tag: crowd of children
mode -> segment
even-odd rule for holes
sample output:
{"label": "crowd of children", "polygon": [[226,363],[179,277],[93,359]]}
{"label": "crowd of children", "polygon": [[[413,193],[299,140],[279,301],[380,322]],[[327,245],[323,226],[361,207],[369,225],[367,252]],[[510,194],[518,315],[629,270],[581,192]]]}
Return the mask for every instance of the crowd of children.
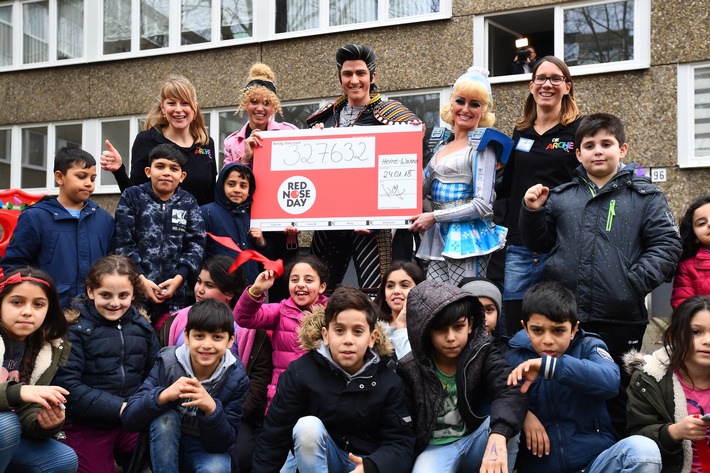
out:
{"label": "crowd of children", "polygon": [[[261,230],[250,226],[250,208],[257,182],[249,164],[227,163],[217,177],[214,201],[203,205],[180,185],[186,178],[184,150],[170,142],[158,144],[147,154],[146,183],[125,188],[113,218],[92,201],[97,162],[84,150],[63,148],[55,154],[55,177],[60,195],[43,199],[22,213],[0,272],[0,471],[85,472],[142,472],[148,463],[152,472],[462,472],[703,472],[710,468],[710,195],[690,204],[678,227],[662,192],[623,161],[629,150],[620,118],[597,112],[578,120],[573,148],[580,165],[568,182],[553,188],[538,183],[528,188],[519,204],[517,232],[528,251],[544,254],[543,282],[534,285],[522,296],[519,321],[500,323],[505,307],[499,286],[484,277],[489,253],[499,247],[507,230],[491,223],[498,146],[478,148],[457,136],[442,144],[425,174],[424,188],[435,209],[413,217],[411,230],[425,233],[422,261],[395,261],[383,269],[374,302],[361,290],[346,286],[328,287],[330,262],[305,254],[291,259],[284,271],[260,268],[253,260],[233,271],[235,252],[207,235],[230,238],[240,250],[256,249],[270,255],[273,250]],[[458,79],[443,115],[459,136],[493,121],[491,89],[485,73],[474,68]],[[648,317],[644,297],[673,275],[672,316],[657,352],[640,352]],[[346,52],[373,59],[342,59],[341,82],[366,81],[358,66],[374,77],[374,54],[364,46],[348,45]],[[544,88],[565,85],[568,76],[536,76],[544,59],[533,81]],[[289,287],[282,301],[265,300],[279,277]]]}

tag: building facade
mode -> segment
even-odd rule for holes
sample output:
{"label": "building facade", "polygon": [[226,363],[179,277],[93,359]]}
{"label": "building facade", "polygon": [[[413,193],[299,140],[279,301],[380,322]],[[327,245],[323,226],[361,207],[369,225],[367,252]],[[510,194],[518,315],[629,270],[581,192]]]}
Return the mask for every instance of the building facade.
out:
{"label": "building facade", "polygon": [[[224,137],[242,126],[247,117],[233,114],[251,64],[262,61],[273,68],[285,119],[302,127],[306,116],[340,93],[333,54],[340,45],[353,42],[372,46],[378,57],[376,84],[384,95],[404,102],[425,120],[429,129],[439,125],[438,109],[449,97],[452,82],[473,63],[491,69],[498,129],[511,133],[528,91],[529,75],[510,75],[510,66],[516,53],[515,39],[527,38],[541,56],[552,54],[565,59],[571,67],[577,100],[583,113],[603,111],[620,115],[628,127],[629,159],[640,163],[665,192],[678,217],[691,199],[708,190],[710,175],[710,4],[706,1],[613,0],[609,1],[475,0],[0,0],[0,188],[20,187],[31,192],[53,192],[52,157],[55,149],[68,144],[78,145],[99,157],[104,139],[110,139],[129,165],[131,144],[165,77],[182,74],[193,82],[212,137],[221,149]],[[100,172],[95,198],[112,213],[119,191],[110,173]]]}

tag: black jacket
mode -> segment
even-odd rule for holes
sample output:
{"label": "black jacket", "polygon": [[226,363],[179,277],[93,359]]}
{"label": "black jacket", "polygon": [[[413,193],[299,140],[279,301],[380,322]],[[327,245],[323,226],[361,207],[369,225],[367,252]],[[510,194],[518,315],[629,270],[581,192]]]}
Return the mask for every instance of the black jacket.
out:
{"label": "black jacket", "polygon": [[[490,433],[498,433],[509,439],[520,431],[528,406],[527,397],[520,393],[520,387],[507,387],[507,376],[512,370],[485,332],[483,312],[475,317],[473,332],[469,335],[468,346],[459,357],[456,377],[459,411],[470,432],[476,430],[486,418],[490,406]],[[410,409],[414,417],[416,438],[415,451],[418,455],[428,444],[431,438],[439,406],[445,394],[436,372],[436,366],[430,354],[431,348],[430,328],[435,318],[448,305],[461,299],[474,296],[452,285],[431,280],[427,280],[412,288],[407,298],[407,328],[412,351],[401,359],[397,371],[405,382]]]}
{"label": "black jacket", "polygon": [[648,317],[644,301],[645,296],[674,274],[681,254],[681,242],[673,215],[662,192],[646,178],[635,176],[635,165],[631,164],[620,171],[600,189],[590,183],[583,168],[578,166],[574,181],[551,190],[544,207],[536,211],[522,207],[519,224],[524,243],[531,250],[550,254],[544,269],[544,279],[559,281],[576,294],[579,320],[584,321],[602,321],[612,323],[633,323],[646,324]]}
{"label": "black jacket", "polygon": [[[300,336],[302,348],[311,350],[293,363],[280,375],[276,393],[267,413],[261,438],[254,452],[252,467],[254,471],[262,473],[278,472],[286,460],[289,450],[293,447],[292,430],[297,421],[304,416],[315,416],[321,420],[338,447],[359,456],[368,455],[363,464],[366,472],[403,473],[412,471],[414,435],[406,405],[403,382],[387,364],[387,355],[373,363],[349,382],[341,369],[319,352],[320,343],[318,326],[322,326],[323,312],[321,308],[304,318]],[[382,330],[375,346],[378,353],[390,353],[392,348]]]}
{"label": "black jacket", "polygon": [[71,353],[66,365],[59,367],[54,382],[69,391],[67,398],[67,423],[78,423],[101,428],[115,427],[120,424],[119,412],[124,401],[139,388],[155,362],[160,346],[154,330],[146,319],[132,306],[127,313],[117,321],[108,321],[97,312],[92,301],[88,300],[79,306],[79,319],[70,326],[68,338],[71,342]]}

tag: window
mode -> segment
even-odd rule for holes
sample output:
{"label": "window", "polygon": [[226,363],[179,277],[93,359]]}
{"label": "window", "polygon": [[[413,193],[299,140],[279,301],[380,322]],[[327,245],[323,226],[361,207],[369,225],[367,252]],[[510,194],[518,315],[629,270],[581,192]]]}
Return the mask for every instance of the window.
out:
{"label": "window", "polygon": [[0,189],[6,189],[10,188],[11,176],[10,162],[11,162],[11,129],[0,129]]}
{"label": "window", "polygon": [[[474,17],[474,64],[484,64],[491,72],[491,83],[514,80],[529,79],[529,73],[517,74],[513,64],[516,58],[516,40],[525,38],[534,47],[538,58],[548,55],[554,55],[564,59],[571,69],[572,75],[576,75],[646,68],[650,67],[650,0],[615,0],[617,1],[576,3]],[[522,66],[522,58],[517,58]]]}
{"label": "window", "polygon": [[131,0],[104,0],[103,29],[103,53],[107,55],[119,53],[130,52],[131,48],[131,11],[132,9]]}
{"label": "window", "polygon": [[680,167],[703,167],[710,166],[710,62],[701,64],[688,64],[680,65],[678,71],[678,163]]}
{"label": "window", "polygon": [[22,4],[23,32],[23,64],[49,61],[48,29],[48,1],[28,3]]}
{"label": "window", "polygon": [[12,5],[4,5],[0,7],[0,67],[12,65],[13,34],[12,21]]}
{"label": "window", "polygon": [[84,34],[83,25],[84,21],[83,0],[60,0],[58,3],[57,28],[57,48],[56,52],[58,60],[77,58],[83,57],[83,48]]}
{"label": "window", "polygon": [[140,9],[140,50],[147,50],[167,47],[169,39],[169,0],[141,0]]}
{"label": "window", "polygon": [[[129,119],[118,119],[116,120],[106,120],[101,122],[99,127],[100,135],[101,150],[105,150],[104,140],[109,140],[112,145],[121,155],[123,164],[128,172],[130,168],[131,132],[131,124]],[[96,169],[99,175],[98,183],[104,186],[117,185],[115,178],[111,172]],[[98,155],[94,157],[100,159]]]}
{"label": "window", "polygon": [[221,5],[221,40],[230,40],[251,37],[253,33],[252,17],[253,19],[252,4],[250,0],[222,0]]}
{"label": "window", "polygon": [[45,125],[44,127],[29,127],[22,129],[22,146],[21,151],[22,159],[21,182],[21,188],[45,188],[47,185],[47,168],[46,164],[47,148],[47,135],[48,129]]}

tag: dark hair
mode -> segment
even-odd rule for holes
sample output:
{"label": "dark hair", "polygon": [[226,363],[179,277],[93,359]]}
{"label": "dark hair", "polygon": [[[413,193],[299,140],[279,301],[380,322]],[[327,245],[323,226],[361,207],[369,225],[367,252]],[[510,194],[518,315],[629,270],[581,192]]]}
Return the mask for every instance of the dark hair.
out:
{"label": "dark hair", "polygon": [[148,164],[152,165],[153,161],[157,159],[166,159],[179,165],[181,169],[184,168],[187,163],[187,159],[178,146],[172,143],[162,143],[153,148],[149,155]]}
{"label": "dark hair", "polygon": [[222,302],[215,299],[207,299],[197,302],[189,309],[184,333],[188,334],[192,330],[202,331],[212,333],[227,332],[230,338],[235,335],[234,326],[234,317],[232,312],[228,306]]}
{"label": "dark hair", "polygon": [[554,322],[560,323],[571,322],[573,329],[577,324],[578,320],[577,315],[577,306],[575,296],[570,290],[557,281],[547,281],[536,284],[528,290],[523,299],[522,304],[522,320],[526,325],[531,315],[536,314],[542,315]]}
{"label": "dark hair", "polygon": [[424,281],[426,276],[423,270],[415,263],[407,261],[393,261],[388,271],[383,276],[374,301],[375,306],[381,311],[380,318],[384,320],[391,321],[391,308],[388,306],[385,295],[387,280],[394,271],[403,270],[413,281],[415,285]]}
{"label": "dark hair", "polygon": [[242,266],[231,273],[229,270],[233,261],[230,257],[223,255],[217,255],[205,260],[200,268],[210,273],[210,277],[219,290],[225,294],[230,292],[234,295],[230,301],[230,307],[233,308],[246,287],[246,283]]}
{"label": "dark hair", "polygon": [[681,370],[688,374],[685,365],[686,359],[690,357],[693,350],[693,335],[691,329],[691,323],[694,316],[701,311],[710,311],[710,297],[704,296],[694,296],[687,299],[676,308],[673,313],[669,324],[663,333],[663,345],[668,353],[669,357],[669,362],[668,371],[672,372]]}
{"label": "dark hair", "polygon": [[[26,338],[26,346],[20,373],[20,381],[28,383],[31,376],[36,358],[40,350],[45,344],[57,339],[65,337],[68,325],[52,278],[46,273],[38,269],[27,267],[10,270],[5,276],[4,281],[18,273],[23,279],[14,284],[8,284],[0,292],[0,303],[14,288],[18,284],[25,282],[31,283],[42,289],[48,301],[48,309],[44,320],[40,327]],[[8,337],[7,330],[3,327],[0,313],[0,331]],[[33,277],[36,281],[24,279]]]}
{"label": "dark hair", "polygon": [[370,298],[360,290],[346,285],[341,285],[335,289],[325,308],[325,328],[329,327],[330,323],[336,318],[339,313],[351,309],[365,312],[368,325],[371,331],[375,330],[375,325],[377,321],[377,311]]}
{"label": "dark hair", "polygon": [[433,330],[440,330],[452,325],[464,317],[468,320],[470,325],[474,326],[476,320],[483,322],[484,318],[483,307],[479,300],[473,296],[469,296],[456,300],[445,307],[433,318],[429,329],[429,333]]}
{"label": "dark hair", "polygon": [[307,255],[303,256],[299,256],[291,260],[287,265],[284,272],[285,278],[290,278],[290,275],[295,265],[301,263],[310,265],[319,277],[321,283],[326,283],[329,276],[328,266],[320,259],[311,255]]}
{"label": "dark hair", "polygon": [[682,242],[682,249],[681,260],[683,260],[695,256],[700,248],[700,244],[697,240],[693,227],[693,220],[694,212],[699,208],[707,204],[710,204],[710,193],[697,199],[688,207],[680,221],[679,227],[680,235]]}
{"label": "dark hair", "polygon": [[235,172],[243,179],[247,180],[249,184],[249,188],[248,195],[252,196],[255,191],[256,187],[256,183],[254,175],[251,167],[241,163],[230,163],[223,168],[222,173],[224,173],[222,181],[223,183],[227,181],[229,175]]}
{"label": "dark hair", "polygon": [[54,158],[54,172],[58,171],[65,175],[70,167],[75,166],[82,168],[88,168],[96,166],[96,159],[89,153],[82,149],[74,147],[63,147],[56,151]]}
{"label": "dark hair", "polygon": [[627,142],[623,123],[620,118],[612,114],[606,113],[594,113],[586,116],[581,120],[575,136],[575,145],[577,149],[580,149],[583,139],[587,137],[591,137],[595,135],[600,131],[606,131],[616,139],[620,146]]}
{"label": "dark hair", "polygon": [[[373,79],[376,68],[376,56],[373,50],[367,46],[355,44],[348,44],[340,47],[336,52],[336,61],[339,81],[342,81],[340,74],[345,61],[355,61],[360,60],[364,61],[370,73],[370,81],[374,80]],[[371,83],[370,90],[375,91],[376,89],[376,85]]]}
{"label": "dark hair", "polygon": [[[533,66],[531,80],[537,73],[538,68],[545,62],[549,62],[558,67],[570,85],[569,93],[563,96],[561,104],[560,117],[560,124],[567,125],[575,120],[580,114],[574,95],[574,87],[569,69],[564,61],[554,56],[546,56],[541,59]],[[522,118],[515,123],[518,130],[524,130],[533,126],[537,118],[537,105],[531,91],[527,97],[524,106],[524,113]]]}
{"label": "dark hair", "polygon": [[128,278],[133,288],[133,294],[136,299],[143,295],[143,287],[140,279],[140,275],[131,259],[122,255],[110,255],[96,261],[90,268],[85,281],[85,287],[92,290],[95,290],[101,287],[103,278],[107,275],[117,274]]}

